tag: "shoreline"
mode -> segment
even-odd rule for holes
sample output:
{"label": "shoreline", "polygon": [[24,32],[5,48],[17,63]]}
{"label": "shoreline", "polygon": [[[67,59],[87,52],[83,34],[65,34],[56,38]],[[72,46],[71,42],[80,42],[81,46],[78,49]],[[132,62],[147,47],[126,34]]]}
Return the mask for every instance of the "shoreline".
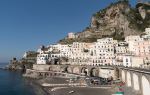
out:
{"label": "shoreline", "polygon": [[[51,84],[63,84],[58,80],[63,80],[67,81],[65,80],[70,79],[68,78],[63,79],[65,78],[51,77],[50,78],[34,79],[29,80],[30,82],[31,80],[33,84],[32,85],[34,88],[35,92],[38,92],[35,94],[40,95],[69,95],[69,93],[72,93],[72,94],[73,95],[91,95],[93,93],[93,95],[98,95],[95,93],[103,93],[99,95],[109,95],[113,94],[114,90],[112,86],[103,86],[105,87],[101,86],[97,87],[84,86],[80,85],[82,86],[65,85],[57,85],[59,86],[55,85],[43,86],[44,83]],[[48,80],[53,80],[56,82],[51,82]],[[75,92],[73,93],[71,92]],[[87,93],[88,91],[89,93]],[[91,94],[89,94],[90,92]]]}
{"label": "shoreline", "polygon": [[37,79],[27,79],[33,84],[30,84],[33,88],[35,94],[38,95],[50,95],[46,89],[44,88],[39,84]]}
{"label": "shoreline", "polygon": [[[35,94],[36,95],[67,95],[73,91],[74,94],[71,95],[89,95],[93,94],[94,95],[98,95],[95,93],[103,93],[99,95],[109,95],[113,94],[114,90],[112,90],[112,86],[109,87],[105,85],[106,86],[102,85],[99,85],[99,87],[97,86],[91,86],[87,85],[87,83],[85,79],[85,77],[81,76],[75,81],[71,83],[70,82],[69,80],[76,77],[77,79],[77,76],[72,74],[70,75],[72,76],[66,76],[62,77],[62,76],[57,77],[59,76],[44,77],[42,78],[37,76],[37,78],[34,78],[24,77],[22,71],[21,74],[22,72],[22,77],[26,79],[27,79],[27,80],[29,84],[33,89],[33,91]],[[7,70],[11,72],[12,71],[20,72],[20,70],[13,70],[5,69],[3,70]],[[84,82],[80,84],[80,81]],[[91,91],[88,93],[86,92]],[[43,84],[45,83],[46,85]],[[89,94],[90,93],[92,94]],[[103,94],[104,93],[106,94]]]}
{"label": "shoreline", "polygon": [[47,93],[49,91],[45,91],[47,90],[41,86],[38,82],[38,79],[27,78],[23,76],[24,72],[23,74],[22,70],[18,69],[19,70],[14,70],[8,69],[4,67],[0,67],[0,70],[11,72],[16,72],[20,73],[20,75],[24,80],[24,82],[31,86],[32,90],[33,88],[33,93],[35,93],[35,95],[49,95],[51,94]]}
{"label": "shoreline", "polygon": [[34,94],[37,95],[49,95],[51,94],[47,93],[46,89],[43,87],[42,88],[42,84],[41,86],[39,82],[38,83],[39,79],[35,79],[24,77],[22,75],[22,79],[23,77],[25,81],[28,85],[30,85],[33,90]]}
{"label": "shoreline", "polygon": [[[37,76],[36,78],[32,78],[23,76],[24,73],[21,72],[22,73],[22,77],[26,79],[27,79],[27,80],[29,84],[33,89],[33,91],[35,94],[36,95],[67,95],[72,92],[70,91],[75,91],[76,95],[91,95],[91,94],[88,93],[94,93],[96,94],[92,94],[95,95],[97,95],[95,92],[100,93],[107,93],[104,95],[111,95],[113,93],[112,86],[109,87],[105,85],[101,85],[98,87],[92,86],[88,86],[86,81],[85,78],[86,77],[81,76],[83,77],[79,76],[81,77],[76,81],[70,84],[69,80],[76,77],[77,79],[77,76],[72,74],[70,75],[72,76],[63,76],[65,77],[59,76],[44,77],[42,78]],[[7,70],[11,72],[12,71],[20,72],[21,70],[14,70],[4,69],[2,70]],[[83,83],[80,84],[79,80],[80,81],[82,80]],[[44,83],[49,85],[45,86],[47,85],[44,86]],[[89,91],[91,92],[87,93],[85,92],[87,92]],[[103,95],[105,94],[101,94],[99,95]],[[31,76],[33,76],[32,74]],[[73,93],[72,95],[74,95]]]}

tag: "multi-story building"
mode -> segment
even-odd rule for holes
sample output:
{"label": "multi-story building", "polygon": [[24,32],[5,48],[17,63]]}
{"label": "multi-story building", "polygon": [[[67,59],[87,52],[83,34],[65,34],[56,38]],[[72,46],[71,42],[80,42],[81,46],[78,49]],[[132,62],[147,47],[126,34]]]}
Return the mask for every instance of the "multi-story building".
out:
{"label": "multi-story building", "polygon": [[128,36],[128,38],[127,36],[125,40],[128,44],[128,52],[132,54],[133,53],[135,52],[135,46],[134,45],[135,43],[144,41],[144,39],[139,36]]}
{"label": "multi-story building", "polygon": [[[139,36],[127,36],[123,42],[118,42],[117,40],[113,40],[113,38],[106,38],[98,39],[97,42],[90,43],[80,42],[73,42],[73,44],[68,44],[62,45],[64,44],[58,44],[50,45],[46,47],[43,46],[39,49],[38,49],[37,64],[45,64],[50,63],[52,59],[60,58],[64,58],[69,60],[67,61],[69,64],[84,65],[117,65],[132,66],[138,66],[144,63],[148,61],[149,63],[150,55],[150,40],[148,40]],[[148,35],[150,35],[150,28],[147,28],[145,33]],[[137,65],[136,64],[136,59],[139,60],[140,63]],[[70,34],[70,37],[68,36],[70,38],[74,38],[73,34]]]}
{"label": "multi-story building", "polygon": [[115,47],[115,53],[118,54],[126,54],[128,50],[128,43],[126,42],[118,42],[118,43]]}
{"label": "multi-story building", "polygon": [[74,42],[71,46],[70,49],[70,53],[71,51],[70,56],[72,60],[72,62],[74,62],[81,65],[81,64],[85,64],[85,63],[89,62],[90,57],[90,53],[89,49],[91,45],[91,43],[78,42]]}
{"label": "multi-story building", "polygon": [[43,46],[39,49],[38,50],[39,53],[37,57],[37,63],[40,64],[44,64],[51,63],[49,62],[53,59],[58,59],[62,57],[69,58],[71,53],[70,52],[70,46],[68,45],[54,44],[56,45],[52,45],[46,46],[48,47]]}
{"label": "multi-story building", "polygon": [[123,57],[128,51],[128,44],[125,42],[118,42],[118,44],[115,48],[115,64],[113,65],[122,65],[123,63]]}
{"label": "multi-story building", "polygon": [[133,45],[134,50],[134,54],[137,56],[146,56],[144,57],[149,56],[150,56],[150,42],[148,39],[147,41],[143,41],[135,42]]}
{"label": "multi-story building", "polygon": [[125,37],[125,41],[128,43],[138,41],[143,41],[143,37],[142,39],[139,35],[136,36],[133,35]]}
{"label": "multi-story building", "polygon": [[134,47],[134,43],[138,42],[139,41],[144,41],[142,40],[144,39],[139,36],[135,36],[131,35],[133,36],[127,36],[125,39],[125,40],[128,44],[128,47],[129,53],[133,53],[135,51]]}
{"label": "multi-story building", "polygon": [[38,54],[37,57],[37,64],[44,64],[42,65],[47,64],[50,62],[50,54],[46,53],[40,53],[42,54]]}
{"label": "multi-story building", "polygon": [[72,46],[68,45],[57,44],[55,45],[50,45],[48,50],[51,54],[52,55],[59,57],[68,57],[69,59],[70,55],[70,47]]}
{"label": "multi-story building", "polygon": [[127,53],[127,46],[116,46],[115,49],[115,53],[118,54],[123,54]]}
{"label": "multi-story building", "polygon": [[114,63],[114,59],[115,59],[114,53],[115,47],[117,42],[114,40],[112,39],[114,38],[105,38],[101,39],[98,39],[97,42],[96,41],[91,49],[91,60],[93,64],[91,65],[110,65]]}

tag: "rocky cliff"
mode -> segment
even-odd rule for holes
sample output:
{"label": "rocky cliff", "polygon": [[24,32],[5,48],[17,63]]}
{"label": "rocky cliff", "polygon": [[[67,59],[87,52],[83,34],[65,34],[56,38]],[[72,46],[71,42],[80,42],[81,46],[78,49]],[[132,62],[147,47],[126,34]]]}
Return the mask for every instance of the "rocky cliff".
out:
{"label": "rocky cliff", "polygon": [[22,70],[31,69],[34,63],[35,65],[36,61],[36,58],[38,53],[34,51],[29,51],[27,52],[26,52],[24,57],[19,60],[18,60],[15,58],[14,57],[11,61],[10,59],[10,63],[6,68],[6,69],[13,70]]}
{"label": "rocky cliff", "polygon": [[75,41],[89,42],[93,42],[97,40],[96,39],[104,37],[112,37],[115,39],[119,40],[123,40],[125,36],[132,35],[139,35],[143,33],[145,28],[150,27],[150,3],[139,3],[134,7],[136,8],[131,7],[131,6],[128,1],[129,0],[123,0],[115,3],[110,4],[107,8],[101,10],[94,14],[93,14],[90,25],[80,33],[76,33],[76,38],[74,39],[67,39],[67,38],[60,40],[60,43],[65,43],[63,44],[70,43],[71,43]]}

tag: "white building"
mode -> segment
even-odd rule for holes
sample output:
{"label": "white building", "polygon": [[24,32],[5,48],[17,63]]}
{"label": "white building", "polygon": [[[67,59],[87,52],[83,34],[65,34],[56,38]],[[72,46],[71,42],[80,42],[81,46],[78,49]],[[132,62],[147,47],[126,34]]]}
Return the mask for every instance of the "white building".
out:
{"label": "white building", "polygon": [[145,31],[146,34],[150,35],[150,28],[146,28]]}
{"label": "white building", "polygon": [[90,53],[89,48],[90,50],[91,43],[77,42],[75,42],[71,45],[70,50],[71,50],[70,53],[71,53],[70,56],[73,62],[78,64],[79,65],[83,64],[87,64],[87,62],[89,62],[90,57]]}
{"label": "white building", "polygon": [[75,37],[75,33],[71,32],[69,33],[68,34],[68,38],[70,39],[74,39]]}
{"label": "white building", "polygon": [[71,45],[61,45],[60,53],[61,57],[65,57],[70,58],[71,52],[71,48],[70,50]]}
{"label": "white building", "polygon": [[37,57],[37,64],[46,64],[50,62],[52,58],[53,59],[57,59],[63,57],[67,58],[71,58],[71,53],[72,55],[70,47],[72,46],[69,45],[55,44],[54,45],[50,45],[46,47],[42,46],[39,50],[38,48],[38,53],[39,53]]}
{"label": "white building", "polygon": [[127,36],[125,39],[125,40],[128,44],[128,49],[129,53],[131,53],[135,52],[134,43],[141,41],[143,41],[143,38],[139,37],[141,36],[136,36],[132,35],[131,36]]}
{"label": "white building", "polygon": [[138,56],[144,56],[142,57],[150,56],[150,40],[144,40],[142,41],[135,41],[129,42],[128,50],[130,54],[132,54]]}
{"label": "white building", "polygon": [[116,49],[115,53],[118,54],[123,54],[127,53],[127,46],[117,46],[116,48],[115,46],[115,51]]}
{"label": "white building", "polygon": [[[58,44],[50,45],[46,47],[43,46],[39,49],[38,49],[37,64],[45,64],[49,63],[52,59],[57,58],[62,58],[70,60],[68,61],[70,62],[66,61],[70,64],[81,65],[104,65],[123,65],[128,67],[132,66],[133,67],[138,67],[142,64],[143,64],[144,57],[149,58],[150,54],[150,40],[144,40],[146,39],[139,37],[141,36],[127,36],[125,39],[126,42],[118,42],[117,40],[113,40],[113,38],[106,38],[98,39],[97,42],[90,43],[80,42],[73,42],[73,44],[68,44],[62,45],[64,44]],[[147,35],[150,35],[150,28],[148,28],[144,31],[146,31]],[[74,38],[74,34],[72,33],[71,33],[67,35],[70,38]]]}
{"label": "white building", "polygon": [[141,67],[144,63],[144,58],[142,57],[129,55],[127,55],[123,57],[123,66],[128,67]]}
{"label": "white building", "polygon": [[115,64],[113,65],[122,65],[123,63],[123,57],[128,51],[128,44],[125,42],[118,42],[118,46],[115,47]]}
{"label": "white building", "polygon": [[50,54],[48,54],[44,53],[46,54],[42,53],[40,54],[38,54],[37,57],[37,64],[44,64],[42,65],[48,64],[48,63],[50,60]]}
{"label": "white building", "polygon": [[143,37],[142,39],[139,35],[136,36],[133,35],[125,37],[125,41],[128,43],[138,41],[143,41]]}
{"label": "white building", "polygon": [[132,56],[131,55],[127,55],[123,57],[123,66],[128,67],[132,67]]}
{"label": "white building", "polygon": [[114,63],[115,56],[114,55],[114,47],[116,46],[116,42],[117,41],[113,40],[113,38],[105,38],[101,39],[98,39],[97,42],[96,41],[91,49],[91,59],[93,60],[91,60],[93,64],[91,65],[110,65]]}
{"label": "white building", "polygon": [[150,28],[146,28],[144,33],[146,34],[141,37],[148,40],[150,40]]}
{"label": "white building", "polygon": [[53,48],[52,46],[54,45],[52,45],[45,47],[46,46],[41,46],[38,50],[37,52],[39,53],[37,56],[37,64],[49,64],[52,58],[54,58],[58,56],[60,56],[60,54],[56,53],[54,55],[53,51],[57,52],[55,51],[57,50],[55,46]]}
{"label": "white building", "polygon": [[52,56],[63,57],[70,57],[70,47],[72,46],[68,45],[57,44],[53,45],[50,45],[48,50],[51,54]]}

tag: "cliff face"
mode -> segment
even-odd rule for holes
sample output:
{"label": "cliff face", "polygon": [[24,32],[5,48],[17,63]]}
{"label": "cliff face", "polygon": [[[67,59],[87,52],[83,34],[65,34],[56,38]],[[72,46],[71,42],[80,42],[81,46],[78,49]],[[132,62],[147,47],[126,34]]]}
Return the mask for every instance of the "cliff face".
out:
{"label": "cliff face", "polygon": [[108,7],[107,8],[100,11],[93,15],[91,23],[91,28],[97,32],[99,32],[103,35],[109,35],[115,37],[115,35],[126,36],[131,35],[135,34],[133,35],[139,34],[144,31],[145,28],[150,27],[150,17],[149,13],[146,12],[149,10],[150,10],[150,6],[146,8],[144,5],[137,6],[135,9],[130,6],[128,2],[129,1],[121,1],[114,4],[112,4]]}
{"label": "cliff face", "polygon": [[[123,0],[125,1],[119,1],[115,3],[110,4],[108,7],[102,10],[101,10],[93,15],[92,17],[90,26],[86,28],[86,29],[81,32],[76,34],[77,37],[75,38],[77,42],[78,41],[94,41],[98,38],[107,37],[112,37],[115,39],[119,40],[123,40],[125,36],[132,35],[139,35],[143,33],[145,28],[150,27],[150,4],[146,4],[142,3],[141,4],[137,4],[136,8],[132,8],[127,0]],[[63,43],[63,41],[65,42],[65,40],[59,41]]]}
{"label": "cliff face", "polygon": [[18,60],[15,58],[14,57],[11,61],[10,59],[10,63],[6,68],[6,69],[13,70],[20,70],[31,69],[34,63],[35,65],[36,61],[36,58],[38,53],[33,51],[29,51],[27,52],[26,52],[24,57],[22,59]]}

